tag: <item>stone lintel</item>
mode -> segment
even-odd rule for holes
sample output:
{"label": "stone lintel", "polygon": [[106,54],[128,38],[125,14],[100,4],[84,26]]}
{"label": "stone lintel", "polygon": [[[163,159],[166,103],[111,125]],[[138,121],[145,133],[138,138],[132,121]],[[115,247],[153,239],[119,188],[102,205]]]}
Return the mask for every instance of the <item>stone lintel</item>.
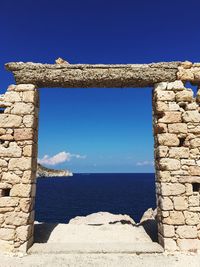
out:
{"label": "stone lintel", "polygon": [[17,84],[33,84],[39,87],[56,87],[67,88],[99,87],[97,88],[106,87],[117,87],[121,88],[130,87],[150,87],[157,83],[164,81],[172,82],[177,79],[178,68],[181,64],[181,62],[166,62],[146,64],[122,64],[110,65],[98,64],[94,65],[86,64],[51,64],[12,62],[5,65],[6,69],[13,72]]}

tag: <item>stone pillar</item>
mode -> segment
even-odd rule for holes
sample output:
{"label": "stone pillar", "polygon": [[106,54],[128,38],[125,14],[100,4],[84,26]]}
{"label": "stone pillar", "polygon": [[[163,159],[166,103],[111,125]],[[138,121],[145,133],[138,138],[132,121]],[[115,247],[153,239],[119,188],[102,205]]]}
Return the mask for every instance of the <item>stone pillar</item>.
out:
{"label": "stone pillar", "polygon": [[193,90],[187,89],[181,81],[176,81],[171,83],[163,82],[155,85],[153,93],[153,111],[154,115],[153,122],[154,129],[155,149],[156,187],[158,214],[159,243],[167,250],[174,251],[178,250],[183,251],[195,251],[200,248],[200,118],[198,98],[193,98]]}
{"label": "stone pillar", "polygon": [[8,90],[4,95],[0,95],[0,251],[19,251],[26,252],[33,241],[34,219],[34,204],[35,198],[37,158],[38,114],[39,107],[38,92],[33,84],[21,84],[16,86],[14,85],[9,86]]}

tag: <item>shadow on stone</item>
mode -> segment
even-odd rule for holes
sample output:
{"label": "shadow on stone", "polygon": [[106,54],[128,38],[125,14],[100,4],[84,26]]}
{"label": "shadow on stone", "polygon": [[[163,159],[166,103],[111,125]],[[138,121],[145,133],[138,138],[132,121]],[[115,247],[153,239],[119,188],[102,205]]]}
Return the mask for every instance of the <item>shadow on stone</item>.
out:
{"label": "shadow on stone", "polygon": [[158,242],[158,228],[157,223],[155,219],[151,219],[144,221],[138,225],[143,226],[144,229],[149,236],[153,242]]}
{"label": "shadow on stone", "polygon": [[47,243],[48,240],[52,232],[58,224],[56,223],[38,223],[40,224],[35,224],[34,229],[34,243]]}

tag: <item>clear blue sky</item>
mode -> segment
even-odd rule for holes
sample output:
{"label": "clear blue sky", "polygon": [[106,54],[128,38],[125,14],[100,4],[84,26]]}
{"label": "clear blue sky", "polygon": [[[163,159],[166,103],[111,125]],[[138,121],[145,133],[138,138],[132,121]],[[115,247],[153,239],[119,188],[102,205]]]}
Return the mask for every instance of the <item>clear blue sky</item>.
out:
{"label": "clear blue sky", "polygon": [[[143,63],[163,61],[183,60],[200,61],[200,21],[199,16],[200,0],[169,0],[165,1],[157,0],[120,0],[67,0],[60,0],[54,1],[48,0],[22,0],[14,1],[1,0],[0,5],[0,73],[1,93],[4,93],[8,85],[14,82],[12,75],[4,70],[4,63],[11,61],[30,61],[46,63],[53,63],[56,58],[61,57],[72,63]],[[75,172],[153,172],[153,148],[151,102],[151,89],[40,89],[41,104],[39,130],[39,159],[47,155],[46,162],[53,163],[65,162],[51,166],[58,168],[68,167]]]}

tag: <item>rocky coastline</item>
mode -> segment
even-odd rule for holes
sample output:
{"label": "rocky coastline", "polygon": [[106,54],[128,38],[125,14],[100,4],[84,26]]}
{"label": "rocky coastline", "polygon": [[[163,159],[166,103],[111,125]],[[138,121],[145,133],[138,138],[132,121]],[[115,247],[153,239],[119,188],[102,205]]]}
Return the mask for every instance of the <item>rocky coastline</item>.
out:
{"label": "rocky coastline", "polygon": [[58,177],[73,176],[73,173],[68,170],[58,170],[52,169],[45,167],[38,163],[37,170],[37,177]]}

